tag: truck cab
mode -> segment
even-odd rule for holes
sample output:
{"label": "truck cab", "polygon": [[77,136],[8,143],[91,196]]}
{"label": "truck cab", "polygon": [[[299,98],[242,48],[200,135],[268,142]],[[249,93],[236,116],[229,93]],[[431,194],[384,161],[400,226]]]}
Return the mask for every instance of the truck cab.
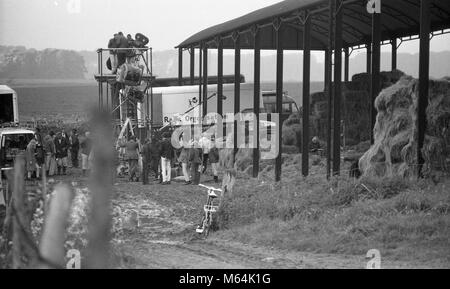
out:
{"label": "truck cab", "polygon": [[5,172],[8,170],[12,170],[14,166],[14,162],[16,155],[25,151],[28,144],[34,136],[35,132],[31,130],[13,127],[2,127],[0,124],[0,205],[5,204],[7,199],[6,192],[7,191],[5,177]]}

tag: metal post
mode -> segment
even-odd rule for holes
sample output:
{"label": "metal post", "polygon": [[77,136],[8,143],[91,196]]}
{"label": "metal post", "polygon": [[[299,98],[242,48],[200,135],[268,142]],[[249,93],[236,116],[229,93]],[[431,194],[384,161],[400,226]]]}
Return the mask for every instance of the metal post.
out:
{"label": "metal post", "polygon": [[[239,33],[235,34],[237,35],[235,39],[234,38],[235,52],[235,64],[234,95],[234,113],[235,115],[239,113],[240,111],[240,88],[241,58],[240,37]],[[234,138],[234,156],[235,156],[238,150],[238,133],[237,120],[235,120],[234,123],[234,130],[233,134]],[[234,160],[235,162],[235,157]]]}
{"label": "metal post", "polygon": [[367,71],[365,71],[369,74],[371,73],[371,69],[372,53],[372,43],[368,43],[366,46],[366,67]]}
{"label": "metal post", "polygon": [[[199,49],[199,81],[198,85],[199,87],[199,91],[198,100],[200,104],[202,100],[202,87],[203,77],[202,79],[203,71],[202,72],[203,64],[203,49],[202,44],[200,44]],[[198,117],[202,117],[202,111],[199,111],[199,113]]]}
{"label": "metal post", "polygon": [[195,77],[195,48],[193,47],[191,48],[190,49],[190,84],[193,85],[194,85]]}
{"label": "metal post", "polygon": [[222,122],[218,122],[218,132],[224,133],[223,132],[223,43],[222,39],[218,39],[218,71],[217,76],[218,74],[217,91],[217,114],[219,114],[222,118]]}
{"label": "metal post", "polygon": [[260,136],[259,132],[260,126],[259,122],[260,118],[259,116],[260,112],[260,68],[261,56],[260,37],[260,33],[257,31],[255,31],[254,38],[254,97],[253,101],[254,111],[256,118],[254,121],[256,122],[256,147],[253,151],[253,176],[254,178],[258,177],[259,171],[260,146],[259,137]]}
{"label": "metal post", "polygon": [[309,152],[310,130],[309,120],[310,108],[310,69],[311,49],[310,44],[311,36],[311,16],[308,16],[304,25],[303,36],[304,49],[303,54],[303,108],[303,128],[302,155],[302,173],[304,177],[307,177],[309,173]]}
{"label": "metal post", "polygon": [[335,0],[336,7],[335,10],[336,11],[335,16],[335,53],[334,60],[335,58],[334,75],[334,104],[333,108],[334,112],[333,151],[333,175],[339,175],[340,171],[340,155],[341,133],[341,98],[342,90],[341,92],[342,72],[342,48],[343,44],[342,21],[342,7],[337,4],[341,4],[341,0]]}
{"label": "metal post", "polygon": [[344,65],[344,81],[347,82],[349,81],[349,56],[350,58],[349,48],[347,47],[345,48],[344,49],[345,60]]}
{"label": "metal post", "polygon": [[377,112],[375,106],[375,100],[381,90],[380,75],[380,61],[381,49],[380,51],[381,43],[381,13],[373,13],[372,16],[372,56],[371,67],[372,69],[371,74],[370,97],[370,105],[371,127],[370,125],[371,133],[371,143],[374,144],[374,139],[373,130],[375,125],[376,117]]}
{"label": "metal post", "polygon": [[430,47],[430,0],[421,0],[420,9],[420,41],[419,64],[419,88],[418,111],[417,123],[418,129],[417,162],[418,160],[418,176],[422,177],[422,169],[425,162],[422,152],[422,149],[424,145],[425,134],[427,127],[427,121],[426,112],[428,104],[429,92],[429,69]]}
{"label": "metal post", "polygon": [[203,49],[203,88],[202,107],[202,117],[204,117],[207,115],[208,97],[208,49],[206,43]]}
{"label": "metal post", "polygon": [[182,82],[183,78],[183,49],[181,48],[179,48],[178,54],[178,85],[180,86],[184,84]]}
{"label": "metal post", "polygon": [[325,81],[325,85],[327,93],[327,156],[327,179],[329,179],[331,174],[332,138],[332,100],[333,96],[332,81],[332,62],[333,44],[334,35],[333,37],[334,27],[334,0],[329,0],[329,31],[328,48],[326,52],[325,68],[326,74]]}
{"label": "metal post", "polygon": [[277,125],[277,133],[276,137],[278,138],[278,154],[276,158],[275,165],[275,181],[278,182],[281,180],[282,160],[282,121],[281,117],[282,109],[283,87],[283,29],[280,23],[280,27],[276,31],[276,39],[277,57],[276,80],[276,112],[279,116],[279,125]]}
{"label": "metal post", "polygon": [[391,40],[391,59],[391,67],[392,71],[397,70],[397,39],[395,38]]}

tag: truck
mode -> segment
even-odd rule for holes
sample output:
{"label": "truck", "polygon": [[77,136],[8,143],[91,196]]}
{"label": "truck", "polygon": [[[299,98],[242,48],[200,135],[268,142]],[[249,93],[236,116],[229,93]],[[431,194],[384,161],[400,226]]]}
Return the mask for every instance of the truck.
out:
{"label": "truck", "polygon": [[14,164],[15,156],[21,153],[25,152],[27,146],[31,139],[34,138],[35,132],[32,130],[19,127],[18,100],[16,91],[5,85],[0,85],[0,206],[6,204],[10,198],[7,192],[10,192],[5,176],[7,170],[13,170]]}
{"label": "truck", "polygon": [[[153,125],[157,127],[163,127],[169,125],[182,125],[190,123],[199,123],[203,105],[200,100],[199,86],[175,86],[173,87],[157,87],[153,89],[153,100],[151,101],[153,105],[149,104]],[[241,83],[240,88],[240,112],[245,114],[253,111],[253,101],[254,95],[253,84],[249,83]],[[234,84],[223,84],[223,114],[234,114]],[[261,113],[274,113],[275,103],[274,91],[261,91],[259,100]],[[212,113],[217,112],[217,85],[207,85],[207,92],[208,99],[207,108],[207,112]],[[293,99],[287,95],[287,91],[283,93],[283,114],[289,115],[298,111],[297,105]],[[142,120],[145,118],[144,113],[144,109],[138,109],[138,120]],[[223,121],[227,122],[226,117]]]}
{"label": "truck", "polygon": [[7,85],[0,85],[0,125],[10,124],[13,125],[18,125],[19,121],[18,102],[17,93]]}

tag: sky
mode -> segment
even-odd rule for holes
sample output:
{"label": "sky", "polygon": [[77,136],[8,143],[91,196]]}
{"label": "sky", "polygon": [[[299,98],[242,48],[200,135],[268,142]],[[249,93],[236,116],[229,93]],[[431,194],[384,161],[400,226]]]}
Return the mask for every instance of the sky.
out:
{"label": "sky", "polygon": [[[151,46],[156,50],[167,50],[172,49],[188,37],[210,26],[224,22],[269,5],[279,2],[281,0],[0,0],[0,45],[19,45],[39,49],[52,48],[82,50],[93,50],[105,46],[114,33],[121,31],[132,34],[139,32],[149,36]],[[435,37],[431,43],[431,51],[439,51],[450,50],[450,35]],[[398,52],[418,53],[418,40],[403,44]]]}

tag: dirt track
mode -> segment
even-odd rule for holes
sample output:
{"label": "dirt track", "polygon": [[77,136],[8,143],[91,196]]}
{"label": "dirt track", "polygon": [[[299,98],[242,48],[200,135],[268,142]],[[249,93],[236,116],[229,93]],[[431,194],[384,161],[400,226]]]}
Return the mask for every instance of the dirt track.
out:
{"label": "dirt track", "polygon": [[[199,220],[202,206],[205,200],[206,193],[196,186],[185,186],[181,184],[172,182],[170,186],[162,186],[158,184],[143,186],[139,183],[129,183],[120,181],[116,186],[117,191],[114,200],[114,206],[121,206],[122,212],[133,208],[139,212],[139,228],[129,230],[120,240],[118,246],[121,257],[119,268],[190,268],[194,269],[205,268],[348,268],[365,268],[367,261],[364,256],[349,256],[305,253],[293,251],[278,250],[271,248],[256,247],[252,245],[218,239],[213,232],[207,240],[199,239],[195,233],[195,226]],[[383,261],[383,268],[401,268],[418,267],[417,265],[394,262]]]}

